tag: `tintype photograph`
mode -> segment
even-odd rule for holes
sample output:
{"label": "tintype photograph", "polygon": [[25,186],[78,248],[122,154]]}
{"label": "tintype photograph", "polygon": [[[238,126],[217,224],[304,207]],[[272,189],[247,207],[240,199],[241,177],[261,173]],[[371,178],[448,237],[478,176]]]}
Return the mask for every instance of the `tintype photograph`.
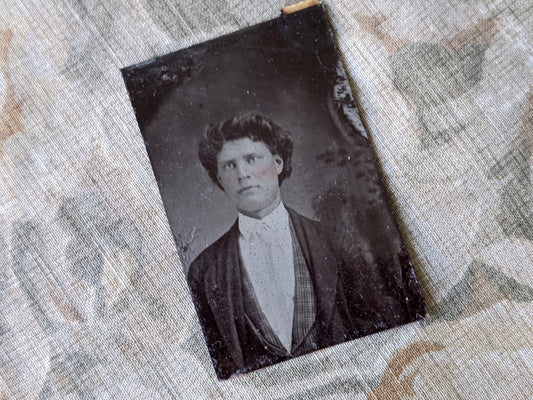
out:
{"label": "tintype photograph", "polygon": [[216,374],[223,379],[427,317],[426,307],[394,215],[366,132],[323,7],[318,5],[182,50],[122,69],[123,76],[157,181],[170,226]]}

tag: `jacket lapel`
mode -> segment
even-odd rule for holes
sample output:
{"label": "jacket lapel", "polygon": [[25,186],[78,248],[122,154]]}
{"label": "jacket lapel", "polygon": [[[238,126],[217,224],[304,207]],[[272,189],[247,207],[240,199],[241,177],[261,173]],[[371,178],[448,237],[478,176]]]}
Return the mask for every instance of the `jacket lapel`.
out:
{"label": "jacket lapel", "polygon": [[[218,256],[214,262],[213,266],[207,271],[204,283],[208,301],[220,333],[224,340],[230,355],[239,369],[246,368],[238,332],[245,332],[245,318],[243,289],[238,240],[239,231],[237,221],[228,232],[219,244],[221,250],[216,252]],[[323,337],[327,332],[335,303],[337,288],[337,269],[336,258],[330,247],[313,222],[302,217],[291,209],[287,208],[299,243],[312,280],[317,306],[315,323],[311,329],[319,329],[318,337]]]}
{"label": "jacket lapel", "polygon": [[227,234],[225,240],[220,242],[221,249],[217,253],[218,257],[215,261],[213,266],[208,270],[205,280],[205,290],[207,294],[207,298],[220,333],[223,337],[226,345],[231,356],[239,368],[245,368],[238,332],[244,332],[244,306],[243,299],[239,250],[238,241],[238,225],[236,222]]}
{"label": "jacket lapel", "polygon": [[[287,207],[299,243],[310,273],[316,300],[317,310],[316,320],[321,322],[317,328],[321,331],[328,329],[334,306],[337,292],[337,264],[335,255],[332,251],[325,237],[320,234],[313,222],[302,217],[293,210]],[[324,335],[319,335],[319,337],[324,337]]]}

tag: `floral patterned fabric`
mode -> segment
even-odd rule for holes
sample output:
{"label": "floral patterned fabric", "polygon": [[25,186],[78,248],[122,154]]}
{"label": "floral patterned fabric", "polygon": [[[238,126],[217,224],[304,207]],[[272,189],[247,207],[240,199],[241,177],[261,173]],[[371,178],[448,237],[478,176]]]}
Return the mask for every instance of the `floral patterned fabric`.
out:
{"label": "floral patterned fabric", "polygon": [[36,3],[29,0],[0,0],[0,399],[311,399],[533,399],[533,91],[533,12],[529,1],[399,1],[341,0],[325,4],[387,186],[432,316],[428,321],[406,325],[311,354],[220,383],[215,377],[135,118],[119,69],[277,16],[286,2],[273,1],[57,0]]}

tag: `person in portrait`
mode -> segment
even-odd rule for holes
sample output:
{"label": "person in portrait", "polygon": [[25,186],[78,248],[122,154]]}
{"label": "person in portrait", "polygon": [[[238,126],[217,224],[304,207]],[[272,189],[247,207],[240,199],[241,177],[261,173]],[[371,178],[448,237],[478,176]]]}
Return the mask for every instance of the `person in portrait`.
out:
{"label": "person in portrait", "polygon": [[238,218],[225,234],[207,248],[192,262],[188,274],[188,282],[218,378],[225,379],[234,374],[252,370],[403,323],[408,320],[401,290],[392,296],[386,291],[392,286],[402,287],[401,277],[390,275],[394,282],[386,284],[358,255],[347,255],[337,245],[330,229],[323,224],[304,217],[283,203],[279,187],[290,176],[293,145],[290,133],[262,115],[247,112],[209,126],[199,144],[199,159],[215,185],[224,191],[238,212]]}

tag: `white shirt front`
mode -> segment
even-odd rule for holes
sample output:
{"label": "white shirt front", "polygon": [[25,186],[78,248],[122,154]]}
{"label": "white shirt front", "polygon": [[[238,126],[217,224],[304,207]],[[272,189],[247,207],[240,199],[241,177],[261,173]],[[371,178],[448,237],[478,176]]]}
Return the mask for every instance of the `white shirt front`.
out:
{"label": "white shirt front", "polygon": [[294,259],[288,212],[281,202],[278,207],[263,219],[250,218],[239,213],[239,245],[242,261],[253,287],[259,305],[274,332],[288,351],[291,351],[294,307],[295,286]]}

